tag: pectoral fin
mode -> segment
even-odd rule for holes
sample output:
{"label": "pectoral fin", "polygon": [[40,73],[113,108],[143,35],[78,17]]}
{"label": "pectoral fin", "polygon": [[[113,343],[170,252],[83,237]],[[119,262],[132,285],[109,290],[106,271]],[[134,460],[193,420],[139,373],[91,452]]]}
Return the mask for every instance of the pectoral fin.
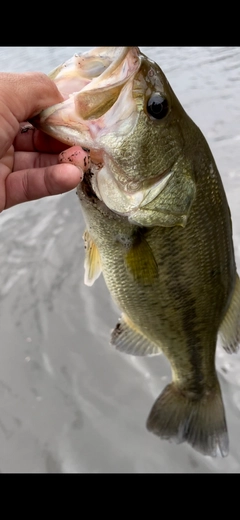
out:
{"label": "pectoral fin", "polygon": [[137,281],[143,284],[150,284],[154,282],[158,275],[158,266],[150,246],[144,237],[140,237],[135,240],[130,248],[127,252],[125,258],[125,262],[126,266],[132,275],[135,281]]}
{"label": "pectoral fin", "polygon": [[131,355],[138,356],[146,356],[157,355],[161,354],[161,350],[159,346],[152,342],[148,339],[139,331],[137,329],[127,316],[123,314],[115,328],[112,332],[111,337],[111,344],[115,346],[117,350]]}
{"label": "pectoral fin", "polygon": [[228,353],[232,353],[237,352],[240,342],[240,280],[238,275],[237,275],[235,287],[230,305],[226,314],[222,322],[219,330],[219,334],[221,342],[223,347]]}
{"label": "pectoral fin", "polygon": [[99,252],[95,244],[91,238],[88,231],[86,230],[83,237],[85,244],[85,258],[84,267],[85,271],[84,282],[87,286],[92,286],[95,281],[100,275],[102,270],[101,265],[101,261]]}

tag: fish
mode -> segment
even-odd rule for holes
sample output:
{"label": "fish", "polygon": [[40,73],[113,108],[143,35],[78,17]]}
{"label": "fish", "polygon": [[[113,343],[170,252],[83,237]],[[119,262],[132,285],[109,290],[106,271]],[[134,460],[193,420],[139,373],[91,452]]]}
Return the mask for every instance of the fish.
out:
{"label": "fish", "polygon": [[69,146],[81,146],[89,155],[89,167],[77,189],[86,225],[84,236],[85,250],[85,283],[91,287],[102,273],[111,296],[121,312],[119,321],[111,333],[111,345],[123,353],[135,356],[151,356],[163,353],[171,364],[172,380],[162,391],[153,405],[146,422],[147,429],[160,438],[179,444],[185,442],[203,455],[225,457],[229,451],[229,439],[224,405],[215,364],[217,341],[230,354],[238,351],[240,336],[240,282],[235,263],[231,215],[220,174],[210,148],[201,130],[188,115],[175,94],[159,65],[142,53],[139,47],[127,47],[96,47],[83,54],[77,54],[49,74],[63,96],[63,102],[45,109],[32,120],[33,125]]}

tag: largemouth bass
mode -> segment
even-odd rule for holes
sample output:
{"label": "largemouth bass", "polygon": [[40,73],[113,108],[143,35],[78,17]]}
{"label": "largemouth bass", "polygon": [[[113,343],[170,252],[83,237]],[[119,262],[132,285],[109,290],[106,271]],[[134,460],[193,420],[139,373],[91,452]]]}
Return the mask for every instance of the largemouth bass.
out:
{"label": "largemouth bass", "polygon": [[169,360],[172,370],[172,382],[167,385],[154,404],[147,421],[147,428],[162,439],[174,440],[178,443],[185,441],[206,456],[227,455],[229,442],[223,403],[215,366],[215,355],[218,336],[227,352],[236,352],[240,336],[240,284],[235,263],[230,212],[221,179],[211,151],[202,133],[186,113],[173,91],[160,67],[141,53],[138,47],[98,47],[84,54],[75,56],[50,74],[64,97],[64,102],[44,110],[32,123],[52,136],[69,145],[79,145],[89,151],[91,167],[78,187],[78,194],[86,223],[84,238],[86,251],[85,268],[85,283],[91,286],[102,272],[108,288],[122,315],[111,335],[111,342],[118,350],[136,356],[155,355],[163,352]]}

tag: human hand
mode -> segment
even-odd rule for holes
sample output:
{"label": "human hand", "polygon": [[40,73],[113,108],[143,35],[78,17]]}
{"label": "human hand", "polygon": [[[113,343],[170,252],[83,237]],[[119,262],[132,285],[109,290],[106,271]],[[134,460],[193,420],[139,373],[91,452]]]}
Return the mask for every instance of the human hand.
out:
{"label": "human hand", "polygon": [[76,165],[59,161],[69,161],[68,157],[71,153],[71,148],[59,157],[59,153],[68,147],[27,124],[26,121],[47,107],[63,101],[62,97],[54,83],[43,73],[26,73],[22,74],[10,73],[0,73],[0,212],[17,204],[51,195],[59,194],[75,188],[82,178],[84,169],[84,161],[86,154],[80,147],[74,147],[74,151],[77,156]]}

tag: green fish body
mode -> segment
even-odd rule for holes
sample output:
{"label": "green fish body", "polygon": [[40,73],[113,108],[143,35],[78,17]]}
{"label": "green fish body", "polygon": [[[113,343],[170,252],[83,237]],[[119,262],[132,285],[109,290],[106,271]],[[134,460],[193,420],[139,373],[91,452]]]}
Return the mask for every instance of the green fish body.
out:
{"label": "green fish body", "polygon": [[122,315],[111,336],[111,343],[120,351],[137,356],[165,354],[171,365],[172,381],[163,391],[154,404],[147,421],[147,428],[161,438],[174,440],[179,443],[185,441],[205,455],[228,455],[228,437],[223,403],[215,366],[215,355],[218,336],[227,352],[236,352],[239,341],[240,306],[240,285],[234,258],[231,217],[220,175],[209,147],[203,135],[181,106],[159,66],[142,54],[137,47],[110,48],[96,48],[87,53],[83,71],[83,61],[79,65],[83,82],[75,99],[74,115],[69,120],[69,100],[57,106],[43,112],[35,123],[46,132],[72,145],[78,144],[89,149],[92,166],[78,187],[78,194],[86,223],[85,242],[85,283],[91,286],[102,272],[108,288]]}

